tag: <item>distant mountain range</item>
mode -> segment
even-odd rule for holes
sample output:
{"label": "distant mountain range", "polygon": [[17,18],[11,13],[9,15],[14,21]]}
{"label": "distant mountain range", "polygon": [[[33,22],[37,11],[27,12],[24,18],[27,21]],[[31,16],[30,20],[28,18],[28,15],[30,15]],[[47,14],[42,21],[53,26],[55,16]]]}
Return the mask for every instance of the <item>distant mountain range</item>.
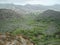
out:
{"label": "distant mountain range", "polygon": [[40,4],[34,5],[27,4],[25,5],[21,5],[9,4],[0,4],[0,8],[4,8],[11,9],[17,9],[22,11],[22,10],[26,12],[26,11],[30,11],[28,12],[33,11],[41,11],[48,10],[48,9],[60,11],[60,5],[58,4],[50,6],[38,5]]}

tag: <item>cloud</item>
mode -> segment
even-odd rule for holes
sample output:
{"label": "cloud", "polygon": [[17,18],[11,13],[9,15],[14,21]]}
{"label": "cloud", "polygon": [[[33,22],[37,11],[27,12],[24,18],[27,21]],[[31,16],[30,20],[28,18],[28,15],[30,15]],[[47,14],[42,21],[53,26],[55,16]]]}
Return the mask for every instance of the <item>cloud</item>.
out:
{"label": "cloud", "polygon": [[49,5],[56,4],[56,3],[60,4],[60,0],[0,0],[0,3],[11,3],[22,4],[28,4],[26,3],[33,4],[38,4]]}

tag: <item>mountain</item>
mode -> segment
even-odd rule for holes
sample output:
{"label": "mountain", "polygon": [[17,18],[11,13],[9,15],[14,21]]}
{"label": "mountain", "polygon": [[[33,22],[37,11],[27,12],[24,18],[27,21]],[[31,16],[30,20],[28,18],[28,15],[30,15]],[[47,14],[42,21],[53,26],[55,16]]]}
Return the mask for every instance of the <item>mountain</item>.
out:
{"label": "mountain", "polygon": [[4,8],[3,9],[5,8],[8,9],[6,8],[11,9],[15,7],[14,4],[0,4],[0,8]]}
{"label": "mountain", "polygon": [[59,29],[60,25],[60,12],[58,11],[50,10],[48,10],[44,11],[44,12],[39,14],[39,16],[35,19],[39,22],[45,23],[43,24],[48,26],[45,27],[47,27],[44,32],[46,34],[50,34],[50,35],[55,33],[56,32],[60,31],[60,27]]}
{"label": "mountain", "polygon": [[5,9],[3,8],[10,9],[15,9],[16,11],[16,8],[19,12],[20,9],[21,11],[26,13],[27,12],[31,12],[40,11],[44,11],[49,9],[52,10],[60,11],[60,5],[58,4],[53,5],[49,6],[39,5],[40,4],[32,5],[30,4],[22,5],[10,4],[0,4],[0,8],[1,8]]}
{"label": "mountain", "polygon": [[49,6],[39,5],[40,4],[32,5],[28,4],[23,6],[26,8],[32,10],[37,10],[44,11],[49,9],[52,10],[60,11],[60,5],[58,4],[53,5]]}
{"label": "mountain", "polygon": [[[30,5],[23,6],[19,5],[14,6],[16,7],[12,6],[15,8],[8,8],[8,6],[5,8],[1,8],[0,11],[0,44],[2,45],[7,44],[5,45],[9,45],[10,42],[11,45],[14,44],[18,45],[19,43],[19,45],[23,44],[24,45],[24,44],[29,45],[27,44],[31,45],[30,41],[31,42],[33,42],[32,45],[33,45],[33,43],[36,45],[60,45],[60,34],[59,36],[60,32],[60,12],[59,11],[51,10],[50,9],[45,11],[41,13],[40,11],[38,12],[32,12],[33,11],[31,10],[36,11],[41,9],[35,9],[35,7]],[[4,33],[8,32],[7,33],[9,34],[8,35]],[[9,31],[11,34],[8,33]],[[35,6],[37,7],[36,4]],[[28,13],[26,13],[27,11]],[[30,11],[31,13],[29,13]],[[29,38],[26,38],[27,37]],[[22,40],[19,40],[20,39]],[[24,43],[25,42],[27,43]]]}
{"label": "mountain", "polygon": [[60,11],[60,4],[54,4],[56,5],[48,6],[49,9],[53,10]]}
{"label": "mountain", "polygon": [[24,14],[26,11],[23,9],[21,8],[24,6],[20,5],[11,4],[7,3],[9,4],[0,4],[0,9],[11,9],[16,11],[17,12]]}
{"label": "mountain", "polygon": [[38,10],[42,11],[47,9],[47,7],[42,5],[32,5],[28,4],[23,6],[25,7],[25,8],[32,11],[38,11]]}
{"label": "mountain", "polygon": [[57,19],[55,18],[60,18],[60,12],[58,11],[51,10],[47,10],[45,11],[40,15],[43,17],[48,17],[46,18],[50,17],[54,18]]}
{"label": "mountain", "polygon": [[41,13],[40,12],[39,18],[51,18],[56,19],[60,19],[60,12],[58,11],[51,10],[47,10],[45,11]]}
{"label": "mountain", "polygon": [[21,12],[20,14],[17,12],[13,10],[9,9],[0,9],[0,32],[4,32],[13,30],[18,27],[19,23],[21,22],[23,18]]}
{"label": "mountain", "polygon": [[32,5],[28,4],[24,5],[20,5],[10,4],[0,4],[0,8],[4,8],[11,9],[16,9],[14,8],[19,9],[23,9],[29,11],[27,10],[32,10],[30,11],[35,10],[40,10],[45,9],[43,10],[48,9],[44,7],[46,6],[38,5]]}

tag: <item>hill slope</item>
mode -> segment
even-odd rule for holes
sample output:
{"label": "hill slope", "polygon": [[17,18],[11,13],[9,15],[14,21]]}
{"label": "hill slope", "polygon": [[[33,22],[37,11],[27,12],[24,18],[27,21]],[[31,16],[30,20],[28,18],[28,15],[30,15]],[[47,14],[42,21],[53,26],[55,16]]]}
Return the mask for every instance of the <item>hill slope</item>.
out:
{"label": "hill slope", "polygon": [[4,32],[14,30],[16,28],[23,18],[22,19],[22,15],[17,12],[14,11],[10,9],[0,9],[0,32]]}
{"label": "hill slope", "polygon": [[59,28],[60,26],[60,12],[52,10],[47,10],[42,13],[40,14],[39,15],[36,19],[38,22],[42,22],[41,21],[46,24],[47,22],[48,25],[46,31],[47,34],[51,33],[49,34],[51,34],[59,30],[60,30]]}
{"label": "hill slope", "polygon": [[38,13],[33,12],[35,13],[31,12],[33,13],[24,14],[24,18],[23,16],[20,12],[19,14],[20,10],[19,12],[14,10],[8,9],[0,9],[0,32],[4,33],[5,32],[12,32],[13,35],[21,34],[29,38],[31,38],[29,39],[37,45],[60,45],[59,41],[60,43],[60,32],[59,34],[60,28],[60,24],[59,26],[60,22],[60,12],[52,10],[49,10],[45,11],[42,13],[38,12]]}

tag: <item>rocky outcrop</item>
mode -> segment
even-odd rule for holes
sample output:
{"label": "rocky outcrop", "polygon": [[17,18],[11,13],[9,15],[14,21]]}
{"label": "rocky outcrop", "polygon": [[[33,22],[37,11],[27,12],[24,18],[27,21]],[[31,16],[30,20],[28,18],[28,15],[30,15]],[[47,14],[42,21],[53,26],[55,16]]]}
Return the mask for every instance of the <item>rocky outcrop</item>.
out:
{"label": "rocky outcrop", "polygon": [[34,45],[34,43],[32,42],[27,38],[21,35],[17,35],[15,36],[8,33],[9,34],[0,34],[0,45]]}

